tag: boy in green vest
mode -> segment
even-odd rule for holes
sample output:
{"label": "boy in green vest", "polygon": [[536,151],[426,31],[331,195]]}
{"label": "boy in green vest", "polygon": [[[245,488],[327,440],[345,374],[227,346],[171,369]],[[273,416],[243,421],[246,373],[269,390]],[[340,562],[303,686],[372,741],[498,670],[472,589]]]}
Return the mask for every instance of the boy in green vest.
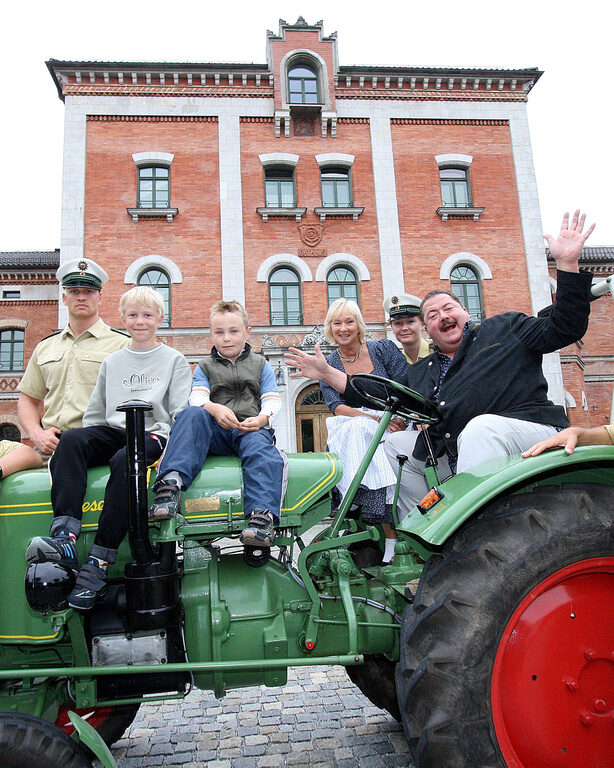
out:
{"label": "boy in green vest", "polygon": [[201,469],[208,455],[234,455],[241,458],[244,482],[244,512],[250,523],[241,534],[241,544],[259,547],[270,547],[274,540],[275,526],[279,524],[282,497],[285,484],[285,459],[275,446],[272,420],[281,408],[281,400],[272,368],[262,355],[253,352],[247,341],[251,331],[245,309],[237,301],[217,301],[210,310],[210,331],[214,344],[210,354],[195,369],[189,405],[178,417],[173,426],[154,487],[155,500],[150,509],[150,519],[162,520],[174,517],[180,509],[180,491],[188,488]]}

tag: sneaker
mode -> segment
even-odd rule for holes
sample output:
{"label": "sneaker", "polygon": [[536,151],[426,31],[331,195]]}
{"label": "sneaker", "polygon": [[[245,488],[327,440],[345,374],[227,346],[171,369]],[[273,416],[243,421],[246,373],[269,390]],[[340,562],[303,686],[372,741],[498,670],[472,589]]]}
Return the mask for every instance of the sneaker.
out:
{"label": "sneaker", "polygon": [[35,537],[29,544],[26,551],[26,559],[28,563],[49,562],[58,562],[74,570],[78,570],[78,561],[76,545],[74,539],[67,534],[61,533],[53,537]]}
{"label": "sneaker", "polygon": [[275,535],[275,531],[273,523],[273,518],[269,510],[263,510],[257,509],[251,513],[247,527],[243,530],[240,536],[240,542],[245,545],[259,547],[272,547]]}
{"label": "sneaker", "polygon": [[92,609],[98,599],[103,597],[107,590],[107,583],[108,575],[106,570],[101,568],[92,560],[88,560],[80,569],[73,589],[69,596],[68,601],[69,606],[83,611]]}
{"label": "sneaker", "polygon": [[170,519],[176,516],[180,508],[180,502],[181,490],[176,480],[172,479],[166,480],[161,478],[161,481],[154,486],[155,494],[155,499],[149,510],[149,519],[157,521]]}

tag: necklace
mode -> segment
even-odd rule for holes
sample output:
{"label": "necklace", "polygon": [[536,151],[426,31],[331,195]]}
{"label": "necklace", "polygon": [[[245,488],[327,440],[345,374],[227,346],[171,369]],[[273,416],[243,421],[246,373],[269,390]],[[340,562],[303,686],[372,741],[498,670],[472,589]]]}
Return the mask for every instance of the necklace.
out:
{"label": "necklace", "polygon": [[345,357],[338,349],[338,353],[341,359],[346,362],[351,363],[355,362],[360,356],[363,348],[363,344],[362,343],[358,352],[354,357],[351,358]]}

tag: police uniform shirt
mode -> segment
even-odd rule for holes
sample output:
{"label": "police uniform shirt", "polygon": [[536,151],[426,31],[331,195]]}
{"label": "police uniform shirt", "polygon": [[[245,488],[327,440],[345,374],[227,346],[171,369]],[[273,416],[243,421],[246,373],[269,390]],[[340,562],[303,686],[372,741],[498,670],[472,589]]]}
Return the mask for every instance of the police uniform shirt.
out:
{"label": "police uniform shirt", "polygon": [[10,440],[0,440],[0,458],[2,458],[20,446],[22,443]]}
{"label": "police uniform shirt", "polygon": [[62,431],[82,427],[82,418],[87,406],[97,378],[101,363],[108,355],[130,343],[130,338],[121,332],[113,330],[99,318],[96,323],[76,338],[69,325],[61,332],[41,341],[34,350],[22,379],[17,389],[30,397],[44,402],[43,428],[56,427]]}
{"label": "police uniform shirt", "polygon": [[[416,362],[426,357],[432,353],[432,349],[430,347],[430,339],[421,338]],[[412,365],[413,362],[410,357],[403,348],[401,350],[409,365]]]}

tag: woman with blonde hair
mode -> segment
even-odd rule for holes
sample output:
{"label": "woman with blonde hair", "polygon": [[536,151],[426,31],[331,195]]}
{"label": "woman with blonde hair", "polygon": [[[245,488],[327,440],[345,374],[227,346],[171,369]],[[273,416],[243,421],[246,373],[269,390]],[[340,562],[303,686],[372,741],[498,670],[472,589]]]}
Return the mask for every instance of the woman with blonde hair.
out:
{"label": "woman with blonde hair", "polygon": [[[330,305],[324,324],[324,334],[327,342],[337,345],[337,350],[327,356],[328,364],[350,375],[358,373],[370,373],[398,380],[404,377],[408,364],[394,341],[386,339],[371,341],[366,339],[366,327],[359,307],[355,301],[340,298]],[[341,458],[344,468],[344,476],[337,486],[342,495],[346,493],[380,419],[380,412],[371,409],[351,407],[336,390],[321,381],[320,386],[324,400],[334,416],[327,420],[329,449]],[[396,541],[391,506],[396,478],[384,453],[382,441],[366,473],[355,499],[361,510],[362,519],[369,524],[381,523],[386,537],[386,546],[383,559],[384,563],[392,561]],[[401,418],[395,418],[389,423],[388,432],[404,430],[407,425]]]}

